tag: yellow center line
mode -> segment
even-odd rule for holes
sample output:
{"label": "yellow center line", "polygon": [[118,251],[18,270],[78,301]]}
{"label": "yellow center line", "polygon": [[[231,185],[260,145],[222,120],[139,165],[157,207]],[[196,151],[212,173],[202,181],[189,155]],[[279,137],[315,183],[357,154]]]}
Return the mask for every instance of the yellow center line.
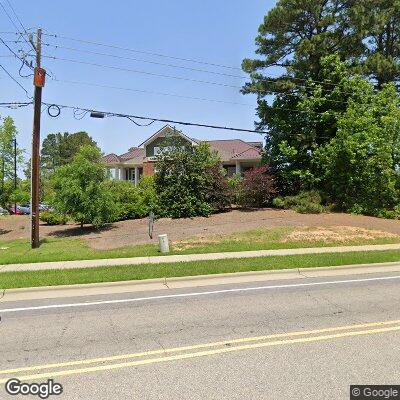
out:
{"label": "yellow center line", "polygon": [[[153,364],[171,361],[182,360],[201,357],[234,352],[282,345],[286,345],[300,343],[306,343],[330,340],[333,339],[392,332],[400,331],[400,326],[390,327],[366,330],[345,332],[329,335],[305,337],[301,338],[281,340],[243,345],[218,349],[189,353],[181,354],[170,356],[133,361],[123,363],[113,364],[77,369],[57,371],[50,371],[43,373],[24,376],[19,376],[18,379],[25,381],[44,379],[82,374],[96,372],[107,371],[137,366]],[[0,380],[0,384],[7,382],[8,378]]]}
{"label": "yellow center line", "polygon": [[390,321],[384,321],[371,323],[333,327],[314,330],[289,332],[264,336],[252,337],[220,341],[216,342],[171,348],[141,352],[137,353],[127,354],[105,357],[59,363],[48,364],[17,368],[4,370],[0,370],[0,375],[54,368],[59,368],[99,363],[109,362],[156,355],[187,351],[205,348],[223,346],[248,342],[261,341],[280,338],[303,336],[310,335],[354,329],[359,329],[383,326],[389,325],[400,324],[400,320],[394,320]]}

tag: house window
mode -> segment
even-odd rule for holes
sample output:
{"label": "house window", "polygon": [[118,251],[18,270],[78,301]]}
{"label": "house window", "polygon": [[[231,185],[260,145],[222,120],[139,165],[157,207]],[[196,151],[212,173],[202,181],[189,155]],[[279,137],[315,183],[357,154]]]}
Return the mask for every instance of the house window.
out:
{"label": "house window", "polygon": [[[154,150],[154,156],[158,156],[161,152],[170,152],[174,150],[175,148],[175,146],[165,146],[161,147],[159,146],[155,146],[153,152]],[[181,146],[182,150],[186,149],[185,148],[185,146]]]}

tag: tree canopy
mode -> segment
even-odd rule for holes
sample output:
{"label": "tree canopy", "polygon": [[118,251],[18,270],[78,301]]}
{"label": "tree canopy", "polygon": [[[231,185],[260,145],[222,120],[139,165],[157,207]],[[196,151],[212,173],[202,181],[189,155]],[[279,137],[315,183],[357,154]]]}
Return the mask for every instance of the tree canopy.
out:
{"label": "tree canopy", "polygon": [[87,145],[81,147],[71,163],[60,167],[55,173],[52,179],[53,181],[54,193],[53,204],[57,212],[63,215],[67,215],[81,224],[92,224],[95,226],[101,226],[108,222],[112,222],[115,218],[115,208],[110,191],[106,188],[105,184],[107,177],[106,169],[101,160],[101,152],[95,147]]}
{"label": "tree canopy", "polygon": [[71,134],[67,132],[61,133],[53,133],[48,135],[43,141],[41,153],[41,163],[44,174],[51,174],[59,167],[67,164],[71,162],[82,146],[88,145],[97,147],[97,143],[91,138],[87,132],[82,131]]}
{"label": "tree canopy", "polygon": [[251,79],[243,86],[242,93],[257,95],[257,129],[267,130],[264,160],[275,174],[280,192],[285,195],[293,195],[305,190],[319,189],[325,202],[332,202],[341,209],[377,215],[396,209],[399,202],[399,146],[400,126],[398,122],[400,63],[400,0],[279,0],[274,8],[267,13],[256,37],[256,59],[244,59],[242,66]]}

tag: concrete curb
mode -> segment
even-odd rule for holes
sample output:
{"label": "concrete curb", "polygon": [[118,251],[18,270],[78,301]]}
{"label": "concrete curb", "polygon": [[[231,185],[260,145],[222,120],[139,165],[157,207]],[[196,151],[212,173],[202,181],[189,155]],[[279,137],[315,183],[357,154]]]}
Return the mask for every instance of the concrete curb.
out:
{"label": "concrete curb", "polygon": [[195,276],[129,281],[72,285],[11,289],[5,290],[4,296],[0,302],[7,302],[25,300],[31,300],[98,295],[139,292],[146,291],[154,291],[183,288],[190,288],[206,286],[244,283],[290,279],[302,279],[335,276],[345,276],[361,274],[400,272],[400,262],[389,262],[389,263],[349,265],[326,267],[289,269],[265,271],[256,271],[210,275],[201,275]]}
{"label": "concrete curb", "polygon": [[400,243],[395,244],[373,245],[347,246],[308,248],[282,249],[218,253],[195,254],[146,257],[123,258],[109,259],[83,260],[21,264],[16,264],[0,265],[0,272],[23,271],[34,271],[50,269],[62,269],[87,268],[129,265],[157,264],[164,263],[172,263],[196,261],[207,261],[225,259],[252,258],[262,257],[295,255],[314,254],[339,253],[373,251],[400,250]]}

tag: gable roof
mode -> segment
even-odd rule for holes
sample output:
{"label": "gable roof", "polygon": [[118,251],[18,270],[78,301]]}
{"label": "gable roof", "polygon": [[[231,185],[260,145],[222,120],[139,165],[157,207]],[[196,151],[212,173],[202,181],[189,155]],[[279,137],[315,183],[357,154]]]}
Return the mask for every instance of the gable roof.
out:
{"label": "gable roof", "polygon": [[112,153],[107,155],[106,155],[101,159],[106,163],[111,163],[120,162],[120,160],[119,158],[116,154]]}
{"label": "gable roof", "polygon": [[180,136],[188,141],[193,144],[198,144],[198,141],[189,137],[180,131],[174,128],[169,125],[166,125],[163,127],[151,136],[145,141],[139,145],[139,147],[146,146],[157,138],[161,136],[165,136],[167,134],[174,134]]}
{"label": "gable roof", "polygon": [[[209,144],[212,149],[216,150],[220,157],[222,162],[233,162],[237,160],[261,160],[263,143],[261,142],[246,142],[240,139],[230,139],[226,140],[219,140],[203,141]],[[122,164],[126,163],[131,164],[142,164],[145,157],[145,149],[142,147],[150,143],[158,137],[175,132],[178,135],[196,145],[202,142],[202,141],[191,138],[187,136],[180,131],[176,130],[168,124],[155,133],[138,147],[131,147],[129,151],[119,156],[113,153],[106,155],[103,159],[106,164]]]}
{"label": "gable roof", "polygon": [[232,160],[257,159],[261,159],[261,150],[253,145],[246,142],[240,139],[235,139],[231,140],[221,140],[207,141],[211,148],[217,151],[223,162],[226,162]]}

